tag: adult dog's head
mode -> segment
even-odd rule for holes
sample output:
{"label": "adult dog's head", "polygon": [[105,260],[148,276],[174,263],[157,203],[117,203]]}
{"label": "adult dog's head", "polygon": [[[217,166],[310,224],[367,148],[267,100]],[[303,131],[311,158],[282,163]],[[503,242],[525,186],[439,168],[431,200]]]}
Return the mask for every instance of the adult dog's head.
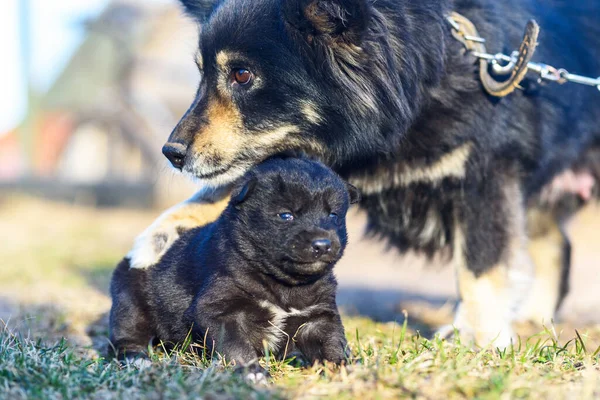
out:
{"label": "adult dog's head", "polygon": [[[418,84],[404,85],[398,71],[399,55],[411,47],[400,45],[391,31],[398,21],[390,21],[367,0],[181,0],[188,13],[200,23],[199,47],[196,58],[201,77],[195,100],[172,133],[163,151],[173,166],[211,186],[220,186],[233,182],[248,170],[268,157],[283,151],[297,150],[314,155],[335,168],[351,160],[358,163],[374,155],[389,152],[398,144],[413,115],[418,96],[414,96]],[[419,69],[412,61],[403,66],[403,70]],[[402,18],[401,14],[395,11],[391,18]]]}

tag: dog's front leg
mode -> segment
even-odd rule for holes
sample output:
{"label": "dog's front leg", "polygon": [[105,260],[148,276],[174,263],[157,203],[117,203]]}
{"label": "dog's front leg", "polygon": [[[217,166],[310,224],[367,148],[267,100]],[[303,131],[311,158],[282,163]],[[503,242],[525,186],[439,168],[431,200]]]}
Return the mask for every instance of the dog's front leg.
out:
{"label": "dog's front leg", "polygon": [[340,364],[346,360],[349,356],[344,330],[339,314],[335,311],[330,311],[299,325],[297,330],[293,337],[295,344],[306,360],[311,364],[317,361],[328,361],[336,364]]}
{"label": "dog's front leg", "polygon": [[258,361],[262,344],[260,329],[256,328],[255,318],[257,311],[256,303],[246,297],[239,297],[231,296],[231,286],[235,284],[231,280],[221,277],[213,286],[197,295],[192,304],[184,314],[184,319],[192,323],[192,336],[195,342],[202,344],[205,350],[214,355],[218,355],[227,363],[234,362],[236,366],[248,366]]}
{"label": "dog's front leg", "polygon": [[229,321],[222,321],[221,328],[218,336],[214,341],[213,348],[220,356],[225,364],[233,363],[234,367],[234,372],[242,375],[245,380],[254,384],[261,383],[265,383],[270,376],[269,372],[259,364],[259,354],[252,345],[242,330],[240,330],[236,323]]}
{"label": "dog's front leg", "polygon": [[136,238],[133,247],[127,256],[130,260],[131,268],[144,269],[159,262],[161,258],[179,237],[181,233],[190,229],[203,226],[216,220],[225,208],[229,199],[230,187],[214,190],[204,190],[200,191],[186,201],[176,205],[164,212],[143,232]]}
{"label": "dog's front leg", "polygon": [[[514,180],[501,182],[497,188],[486,186],[477,188],[481,191],[470,198],[477,200],[470,202],[468,197],[461,208],[457,209],[454,240],[454,251],[453,260],[456,269],[460,299],[455,318],[454,327],[459,330],[461,337],[473,342],[479,346],[488,346],[503,348],[509,346],[513,337],[512,323],[516,316],[517,309],[527,294],[531,285],[533,274],[533,267],[528,255],[523,200],[518,183]],[[490,180],[489,185],[493,185],[494,180]]]}

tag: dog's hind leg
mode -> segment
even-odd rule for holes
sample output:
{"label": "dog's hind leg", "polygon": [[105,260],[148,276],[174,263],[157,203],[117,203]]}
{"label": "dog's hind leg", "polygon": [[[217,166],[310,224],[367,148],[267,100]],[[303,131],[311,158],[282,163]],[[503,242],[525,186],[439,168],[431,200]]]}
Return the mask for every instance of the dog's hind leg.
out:
{"label": "dog's hind leg", "polygon": [[571,247],[568,239],[552,212],[537,209],[533,209],[528,212],[528,227],[530,239],[529,246],[529,252],[535,266],[535,280],[527,300],[519,312],[518,319],[524,321],[529,321],[539,324],[550,323],[569,290],[569,282]]}
{"label": "dog's hind leg", "polygon": [[199,192],[185,202],[176,205],[163,213],[143,232],[136,238],[133,247],[126,257],[130,258],[131,268],[138,269],[144,269],[159,262],[161,258],[178,238],[182,232],[193,228],[200,227],[215,221],[226,207],[229,199],[229,187],[223,189]]}
{"label": "dog's hind leg", "polygon": [[592,147],[585,152],[575,166],[571,169],[566,170],[559,174],[542,189],[540,196],[528,212],[528,226],[530,241],[529,248],[530,254],[535,264],[535,281],[530,295],[519,313],[519,320],[533,322],[539,324],[550,323],[556,312],[569,291],[569,282],[571,255],[571,245],[560,221],[565,222],[588,201],[599,194],[600,170],[600,148]]}
{"label": "dog's hind leg", "polygon": [[152,341],[155,334],[155,328],[148,306],[146,294],[147,276],[147,271],[130,269],[129,261],[126,257],[117,267],[111,281],[110,290],[113,301],[110,313],[110,342],[108,346],[108,353],[116,357],[120,360],[134,360],[140,358],[147,358],[148,348]]}
{"label": "dog's hind leg", "polygon": [[523,199],[518,183],[514,181],[499,182],[495,179],[489,179],[474,193],[466,194],[462,208],[457,214],[454,238],[454,250],[453,261],[457,272],[460,300],[455,317],[454,326],[459,332],[461,337],[479,346],[508,347],[513,339],[512,323],[518,307],[531,284],[533,269],[527,250]]}

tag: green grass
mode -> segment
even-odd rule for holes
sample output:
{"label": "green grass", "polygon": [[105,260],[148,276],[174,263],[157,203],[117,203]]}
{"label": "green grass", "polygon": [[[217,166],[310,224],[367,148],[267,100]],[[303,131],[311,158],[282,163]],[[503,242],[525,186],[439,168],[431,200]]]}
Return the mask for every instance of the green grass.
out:
{"label": "green grass", "polygon": [[0,399],[38,398],[42,399],[113,398],[122,399],[239,398],[243,399],[288,398],[384,399],[389,398],[439,399],[454,398],[503,399],[507,398],[574,399],[596,398],[600,396],[600,372],[598,364],[598,327],[583,328],[578,331],[558,326],[528,337],[511,349],[501,352],[491,350],[475,351],[463,345],[435,338],[430,341],[415,332],[409,316],[408,323],[377,323],[363,317],[345,317],[344,322],[352,356],[347,365],[341,368],[319,365],[304,369],[295,368],[291,363],[265,359],[260,362],[270,371],[271,378],[265,386],[245,382],[242,375],[223,365],[217,356],[195,357],[183,352],[169,354],[156,350],[151,367],[139,369],[132,366],[123,367],[102,357],[101,349],[106,347],[107,325],[106,314],[110,304],[106,291],[112,267],[127,250],[134,236],[153,219],[154,213],[97,210],[19,199],[17,203],[0,206],[0,261],[0,318],[11,316],[7,326],[0,321]]}
{"label": "green grass", "polygon": [[353,357],[347,366],[341,367],[318,365],[305,369],[296,368],[289,363],[263,359],[262,364],[272,373],[267,385],[253,385],[243,380],[243,375],[223,366],[217,355],[208,359],[177,352],[167,355],[158,351],[152,356],[153,364],[148,367],[119,366],[116,362],[82,356],[64,340],[52,345],[11,333],[8,328],[0,329],[0,398],[196,398],[200,397],[235,398],[325,397],[330,398],[478,398],[485,399],[508,398],[589,398],[600,395],[598,350],[586,349],[584,337],[579,337],[563,342],[546,332],[532,337],[515,348],[501,352],[486,350],[477,352],[461,345],[439,339],[429,340],[409,332],[406,325],[378,324],[363,318],[349,318],[345,321]]}
{"label": "green grass", "polygon": [[138,369],[132,366],[123,367],[114,362],[108,362],[102,359],[87,359],[79,356],[62,340],[54,345],[48,345],[12,334],[5,329],[0,335],[0,397],[9,399],[52,398],[75,399],[80,398],[195,398],[214,394],[237,398],[265,398],[277,395],[269,388],[255,388],[244,382],[241,375],[221,370],[217,367],[196,368],[179,363],[176,359],[158,361],[150,368]]}

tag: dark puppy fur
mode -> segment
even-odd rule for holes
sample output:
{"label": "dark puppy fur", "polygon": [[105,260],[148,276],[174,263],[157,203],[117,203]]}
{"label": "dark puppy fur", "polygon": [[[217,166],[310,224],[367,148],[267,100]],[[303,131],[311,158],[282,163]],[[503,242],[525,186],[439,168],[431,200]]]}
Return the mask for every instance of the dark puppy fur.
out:
{"label": "dark puppy fur", "polygon": [[[522,83],[523,89],[501,99],[488,96],[478,80],[478,64],[452,36],[446,17],[453,10],[469,18],[487,40],[488,52],[509,52],[519,45],[527,19],[536,18],[542,29],[534,61],[540,61],[593,77],[600,75],[600,2],[593,0],[575,2],[524,0],[181,0],[189,13],[202,24],[197,61],[202,78],[194,102],[173,132],[163,150],[174,166],[212,186],[223,186],[235,181],[254,165],[280,151],[299,149],[321,158],[361,190],[373,233],[380,235],[402,250],[415,249],[431,255],[445,250],[458,272],[461,301],[455,326],[483,343],[497,337],[499,346],[509,344],[513,319],[526,294],[544,301],[524,308],[523,317],[549,321],[568,287],[559,278],[568,279],[568,243],[551,204],[544,204],[543,188],[553,184],[559,174],[576,167],[580,173],[576,186],[598,177],[587,161],[590,150],[600,145],[600,99],[597,89],[574,84],[541,86],[532,75]],[[532,261],[536,266],[536,282],[531,289]],[[532,246],[528,251],[528,230]],[[546,279],[546,286],[534,286]]]}
{"label": "dark puppy fur", "polygon": [[346,341],[335,298],[337,284],[332,271],[347,245],[345,218],[349,205],[357,201],[358,192],[322,164],[305,159],[289,158],[276,158],[267,161],[246,174],[234,189],[229,204],[218,220],[204,227],[188,231],[177,241],[159,263],[146,270],[131,269],[127,258],[116,268],[111,285],[113,304],[110,317],[111,341],[120,357],[135,357],[144,352],[151,341],[159,340],[169,343],[182,343],[190,331],[194,342],[207,345],[209,354],[214,349],[230,360],[245,364],[264,354],[265,342],[271,353],[281,357],[298,353],[307,361],[325,360],[340,363],[344,360]]}

